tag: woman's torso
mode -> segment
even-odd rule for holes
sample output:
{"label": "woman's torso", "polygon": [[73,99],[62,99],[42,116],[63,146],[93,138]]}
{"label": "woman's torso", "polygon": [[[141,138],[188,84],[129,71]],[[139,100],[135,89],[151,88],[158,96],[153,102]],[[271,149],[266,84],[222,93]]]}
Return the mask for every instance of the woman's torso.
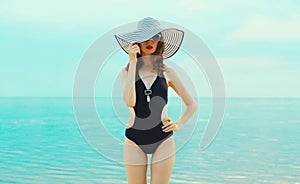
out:
{"label": "woman's torso", "polygon": [[[151,111],[154,116],[160,116],[160,120],[162,121],[168,117],[167,110],[168,86],[168,77],[166,72],[163,72],[161,77],[156,75],[157,74],[146,72],[140,71],[136,75],[136,84],[135,82],[136,90],[136,103],[135,107],[129,107],[130,114],[129,118],[127,122],[126,128],[132,127],[137,118],[144,118],[150,116]],[[152,91],[151,97],[149,103],[147,103],[146,98],[144,91],[146,89],[151,89]]]}

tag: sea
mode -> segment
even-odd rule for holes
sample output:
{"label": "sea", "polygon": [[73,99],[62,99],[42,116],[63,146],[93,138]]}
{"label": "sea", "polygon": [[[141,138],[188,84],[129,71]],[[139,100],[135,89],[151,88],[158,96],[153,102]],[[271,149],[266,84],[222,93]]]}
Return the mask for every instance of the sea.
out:
{"label": "sea", "polygon": [[[97,97],[79,101],[71,97],[0,97],[0,183],[87,183],[120,184],[127,183],[125,168],[123,162],[123,145],[125,126],[129,113],[128,109],[121,98]],[[210,98],[198,98],[198,110],[191,119],[185,123],[182,128],[174,133],[176,148],[176,158],[170,181],[170,184],[300,184],[300,98],[226,98],[223,111],[218,112],[221,118],[220,122],[211,122],[214,101]],[[168,115],[174,120],[178,119],[185,109],[184,103],[180,99],[171,97],[168,106]],[[204,149],[200,149],[201,142],[204,138],[209,123],[219,123],[210,144]],[[150,181],[150,164],[147,171],[148,184]],[[85,101],[94,102],[88,106]]]}

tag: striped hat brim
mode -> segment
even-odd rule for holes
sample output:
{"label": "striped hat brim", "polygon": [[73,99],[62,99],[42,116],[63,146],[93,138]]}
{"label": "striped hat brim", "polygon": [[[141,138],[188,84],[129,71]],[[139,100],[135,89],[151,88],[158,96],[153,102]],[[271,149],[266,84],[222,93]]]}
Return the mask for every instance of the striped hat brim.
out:
{"label": "striped hat brim", "polygon": [[151,29],[147,30],[143,29],[144,30],[138,30],[131,32],[123,34],[116,34],[114,35],[119,44],[124,51],[128,54],[127,49],[129,45],[132,41],[136,41],[139,43],[149,40],[150,38],[159,33],[161,33],[165,46],[163,54],[162,55],[164,59],[169,58],[175,54],[177,52],[181,45],[184,36],[184,32],[181,30],[173,28],[163,29],[164,28],[160,28],[156,29]]}

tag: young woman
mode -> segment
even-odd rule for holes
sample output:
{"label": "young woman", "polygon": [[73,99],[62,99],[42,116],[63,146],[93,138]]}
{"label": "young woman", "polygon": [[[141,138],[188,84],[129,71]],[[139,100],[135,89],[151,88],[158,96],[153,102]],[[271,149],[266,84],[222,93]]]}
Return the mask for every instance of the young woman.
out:
{"label": "young woman", "polygon": [[[121,47],[128,53],[130,61],[127,66],[121,69],[120,73],[120,77],[122,85],[124,101],[129,108],[130,112],[130,116],[126,127],[124,145],[124,160],[126,168],[126,172],[129,184],[147,184],[147,169],[148,159],[147,154],[152,154],[151,165],[151,184],[165,184],[169,183],[175,160],[175,154],[176,150],[174,141],[173,132],[178,130],[187,122],[197,109],[197,105],[180,79],[180,77],[172,67],[168,66],[163,63],[163,59],[168,58],[175,54],[181,44],[183,37],[183,31],[176,29],[166,29],[161,27],[159,22],[155,19],[148,17],[138,21],[137,30],[129,33],[114,35]],[[184,112],[176,122],[168,117],[167,111],[168,93],[168,87],[172,87],[185,103],[186,107]]]}

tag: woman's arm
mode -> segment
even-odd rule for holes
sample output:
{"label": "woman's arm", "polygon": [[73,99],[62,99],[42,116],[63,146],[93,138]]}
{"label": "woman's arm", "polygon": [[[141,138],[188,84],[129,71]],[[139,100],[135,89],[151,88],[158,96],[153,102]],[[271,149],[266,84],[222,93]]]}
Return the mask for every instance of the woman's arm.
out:
{"label": "woman's arm", "polygon": [[[186,108],[182,115],[180,117],[174,124],[178,126],[175,128],[179,129],[190,119],[195,112],[197,110],[198,106],[189,93],[183,84],[178,75],[174,69],[170,67],[169,66],[166,72],[168,77],[169,82],[169,86],[173,88],[175,92],[179,95],[184,102],[186,106]],[[168,126],[169,125],[163,127],[163,128],[167,127],[165,130],[166,132],[169,131],[170,127],[168,130]]]}
{"label": "woman's arm", "polygon": [[121,80],[123,92],[123,98],[125,102],[125,104],[129,107],[134,107],[136,103],[135,80],[136,71],[137,57],[137,53],[141,54],[140,49],[136,41],[134,41],[129,44],[127,52],[128,52],[129,56],[129,67],[128,72],[124,69],[126,68],[122,68],[119,75]]}
{"label": "woman's arm", "polygon": [[135,60],[131,60],[133,61],[130,61],[128,72],[124,69],[126,68],[122,68],[119,75],[121,80],[123,92],[123,99],[125,103],[128,107],[134,107],[136,102],[135,83],[135,77],[136,65],[137,61]]}

